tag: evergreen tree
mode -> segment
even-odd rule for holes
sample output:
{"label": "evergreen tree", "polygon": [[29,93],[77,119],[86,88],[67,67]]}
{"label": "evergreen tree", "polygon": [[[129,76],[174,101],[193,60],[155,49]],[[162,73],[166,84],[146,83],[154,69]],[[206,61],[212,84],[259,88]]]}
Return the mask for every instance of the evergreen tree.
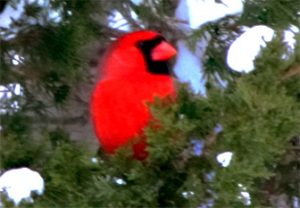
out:
{"label": "evergreen tree", "polygon": [[[295,37],[297,42],[294,51],[286,58],[282,58],[288,50],[283,41],[283,31],[292,24],[300,28],[300,2],[296,0],[248,0],[244,2],[244,11],[240,17],[227,16],[216,22],[209,23],[187,35],[178,28],[174,13],[178,2],[170,0],[145,1],[141,4],[136,4],[129,0],[116,1],[72,0],[49,0],[42,3],[38,1],[26,1],[22,17],[13,21],[9,28],[0,28],[1,41],[0,84],[6,87],[1,98],[1,154],[0,171],[26,166],[40,172],[45,180],[46,187],[44,195],[36,198],[33,204],[22,203],[20,207],[245,207],[292,207],[293,200],[300,196],[300,33]],[[207,37],[208,46],[203,57],[207,93],[204,97],[193,93],[188,86],[178,84],[178,101],[170,107],[167,100],[158,100],[150,107],[155,119],[159,120],[161,128],[155,128],[155,122],[149,124],[145,131],[148,139],[150,156],[143,162],[131,159],[130,148],[123,148],[115,156],[97,155],[96,150],[98,145],[89,122],[89,97],[98,75],[96,66],[108,43],[126,32],[111,26],[111,16],[117,11],[127,20],[130,30],[147,28],[159,31],[174,43],[181,38],[191,43]],[[276,31],[276,36],[261,52],[255,62],[255,70],[247,74],[234,72],[227,65],[225,60],[228,47],[241,32],[241,26],[251,26],[259,24],[270,26]],[[229,167],[222,167],[216,160],[217,154],[230,151],[233,155]],[[18,5],[21,1],[1,1],[0,10],[8,5]],[[249,192],[251,197],[250,206],[241,195],[241,192]],[[21,85],[21,94],[15,94],[17,84]],[[220,78],[228,82],[225,88],[220,82]],[[9,201],[4,200],[8,208],[13,204]],[[132,17],[132,11],[136,12],[137,18]]]}

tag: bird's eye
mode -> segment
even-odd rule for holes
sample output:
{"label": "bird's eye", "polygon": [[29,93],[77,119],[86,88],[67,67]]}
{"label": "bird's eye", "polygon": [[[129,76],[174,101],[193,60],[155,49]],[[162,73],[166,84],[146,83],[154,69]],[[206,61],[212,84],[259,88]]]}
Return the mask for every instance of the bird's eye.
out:
{"label": "bird's eye", "polygon": [[137,44],[138,47],[143,47],[145,44],[145,42],[141,41],[140,40]]}

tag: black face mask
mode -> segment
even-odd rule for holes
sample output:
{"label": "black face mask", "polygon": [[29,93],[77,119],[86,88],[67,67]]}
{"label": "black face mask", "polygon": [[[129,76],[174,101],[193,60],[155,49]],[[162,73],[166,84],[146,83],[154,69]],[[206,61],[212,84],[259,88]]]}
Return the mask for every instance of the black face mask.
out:
{"label": "black face mask", "polygon": [[151,52],[154,47],[158,45],[163,41],[165,41],[164,37],[158,36],[153,39],[149,40],[141,41],[137,43],[137,47],[141,50],[146,62],[148,69],[149,72],[155,74],[167,75],[171,75],[171,73],[169,67],[168,61],[153,61],[151,58]]}

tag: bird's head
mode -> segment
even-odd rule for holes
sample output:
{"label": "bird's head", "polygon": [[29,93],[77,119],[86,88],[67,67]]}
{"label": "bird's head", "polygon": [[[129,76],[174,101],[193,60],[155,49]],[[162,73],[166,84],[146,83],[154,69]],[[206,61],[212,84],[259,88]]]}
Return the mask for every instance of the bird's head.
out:
{"label": "bird's head", "polygon": [[107,78],[125,76],[155,74],[166,75],[170,75],[170,71],[169,69],[168,62],[172,57],[176,55],[176,50],[171,44],[167,42],[163,36],[156,32],[146,30],[140,31],[129,33],[121,37],[113,43],[105,59],[103,68],[104,72],[104,76]]}

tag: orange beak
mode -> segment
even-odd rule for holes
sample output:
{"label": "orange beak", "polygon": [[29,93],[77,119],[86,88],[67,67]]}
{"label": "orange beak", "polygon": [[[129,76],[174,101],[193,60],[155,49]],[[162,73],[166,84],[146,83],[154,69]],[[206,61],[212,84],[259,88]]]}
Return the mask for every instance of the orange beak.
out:
{"label": "orange beak", "polygon": [[171,45],[165,41],[162,41],[162,42],[152,49],[151,54],[151,59],[154,61],[162,61],[167,60],[171,58],[176,55],[177,52],[175,48]]}

